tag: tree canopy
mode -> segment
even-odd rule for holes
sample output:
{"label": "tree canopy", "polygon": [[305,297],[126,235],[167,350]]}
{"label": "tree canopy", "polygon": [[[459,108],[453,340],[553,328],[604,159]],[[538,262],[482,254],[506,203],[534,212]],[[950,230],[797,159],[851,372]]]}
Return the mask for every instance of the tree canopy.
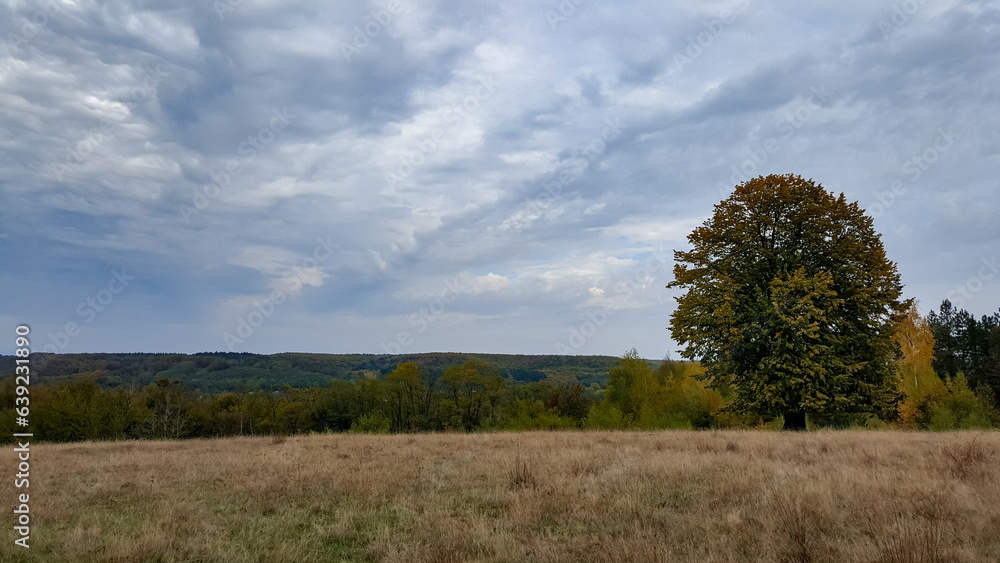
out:
{"label": "tree canopy", "polygon": [[942,375],[953,377],[962,372],[973,386],[981,384],[988,386],[996,394],[1000,395],[1000,312],[989,315],[984,315],[978,320],[971,314],[963,309],[958,309],[948,300],[943,300],[939,312],[932,311],[928,314],[927,321],[932,330],[935,341],[935,355],[933,366],[936,372]]}
{"label": "tree canopy", "polygon": [[733,392],[732,410],[764,417],[785,416],[786,428],[805,428],[805,414],[828,419],[852,413],[886,414],[898,401],[894,360],[898,347],[892,337],[895,326],[910,304],[900,301],[902,286],[895,264],[888,260],[871,218],[842,194],[836,196],[814,182],[794,175],[769,175],[741,183],[729,197],[715,206],[713,216],[688,236],[691,250],[675,252],[674,280],[666,287],[685,289],[671,318],[673,340],[684,346],[683,357],[701,361],[713,386]]}

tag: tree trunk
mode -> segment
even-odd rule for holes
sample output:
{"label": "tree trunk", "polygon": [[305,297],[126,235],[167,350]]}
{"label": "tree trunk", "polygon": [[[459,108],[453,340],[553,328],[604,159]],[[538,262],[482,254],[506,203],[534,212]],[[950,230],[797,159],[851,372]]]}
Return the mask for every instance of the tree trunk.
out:
{"label": "tree trunk", "polygon": [[806,413],[803,411],[796,411],[794,412],[786,412],[784,416],[784,423],[783,430],[790,431],[806,431]]}

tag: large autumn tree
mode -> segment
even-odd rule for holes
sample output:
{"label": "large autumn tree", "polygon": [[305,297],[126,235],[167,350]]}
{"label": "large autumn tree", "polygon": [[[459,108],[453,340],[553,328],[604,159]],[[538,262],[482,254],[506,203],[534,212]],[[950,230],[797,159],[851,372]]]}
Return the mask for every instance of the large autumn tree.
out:
{"label": "large autumn tree", "polygon": [[712,386],[733,392],[732,411],[768,417],[784,416],[787,429],[805,429],[806,415],[831,420],[852,413],[885,414],[894,411],[898,393],[894,361],[898,348],[892,337],[896,323],[909,304],[900,301],[902,287],[895,264],[888,260],[872,221],[856,203],[848,203],[843,194],[836,196],[818,184],[794,175],[772,175],[743,182],[728,198],[715,206],[713,217],[687,236],[692,250],[675,252],[674,280],[666,287],[685,289],[671,318],[673,340],[686,347],[682,356],[702,362]]}

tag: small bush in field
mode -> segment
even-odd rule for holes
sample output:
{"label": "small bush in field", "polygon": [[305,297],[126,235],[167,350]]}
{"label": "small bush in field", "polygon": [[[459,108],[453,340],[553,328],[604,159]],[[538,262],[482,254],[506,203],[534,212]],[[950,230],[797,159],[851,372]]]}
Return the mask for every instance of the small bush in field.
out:
{"label": "small bush in field", "polygon": [[388,417],[380,413],[369,413],[358,418],[351,424],[350,433],[378,434],[390,434],[391,422]]}
{"label": "small bush in field", "polygon": [[607,402],[603,402],[592,405],[588,415],[584,422],[584,427],[591,429],[623,429],[626,425],[625,417],[619,408]]}

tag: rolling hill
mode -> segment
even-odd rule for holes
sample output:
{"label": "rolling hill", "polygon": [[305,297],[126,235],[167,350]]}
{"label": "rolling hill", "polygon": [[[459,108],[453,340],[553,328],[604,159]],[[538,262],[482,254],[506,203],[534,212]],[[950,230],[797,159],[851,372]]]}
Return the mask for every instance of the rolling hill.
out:
{"label": "rolling hill", "polygon": [[[162,377],[179,381],[194,391],[208,393],[237,390],[242,387],[276,389],[286,384],[298,388],[328,385],[331,380],[350,380],[366,374],[385,375],[402,362],[415,361],[423,370],[439,375],[448,367],[476,359],[497,367],[506,378],[520,382],[547,380],[555,383],[605,386],[609,368],[617,363],[618,358],[610,356],[521,355],[458,353],[430,353],[395,355],[287,353],[264,355],[245,353],[206,352],[195,354],[144,353],[32,354],[33,373],[41,383],[69,378],[83,374],[91,375],[101,385],[108,388],[130,385],[144,386]],[[13,356],[0,356],[0,373],[12,372],[15,364]],[[655,370],[660,361],[650,361]]]}

